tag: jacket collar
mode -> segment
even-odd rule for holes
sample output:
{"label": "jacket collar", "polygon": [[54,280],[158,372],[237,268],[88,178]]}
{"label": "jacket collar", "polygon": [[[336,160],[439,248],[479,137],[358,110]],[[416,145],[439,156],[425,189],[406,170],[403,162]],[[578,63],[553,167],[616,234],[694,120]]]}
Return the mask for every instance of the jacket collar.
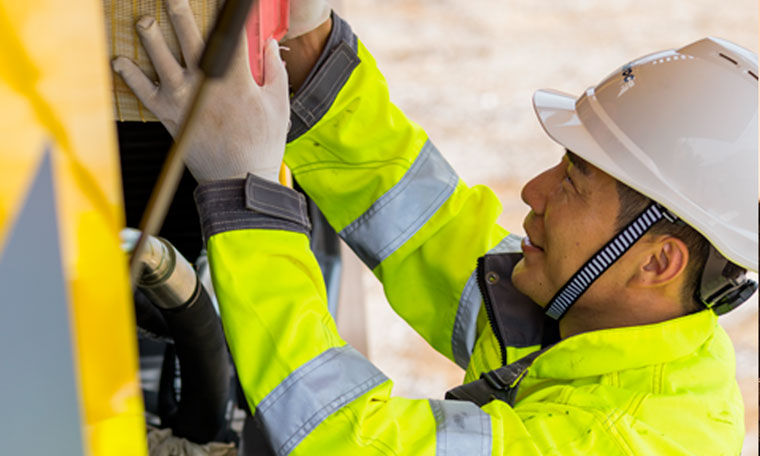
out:
{"label": "jacket collar", "polygon": [[717,325],[717,316],[710,309],[655,324],[607,329],[582,333],[559,341],[556,328],[549,328],[542,308],[516,290],[509,279],[513,268],[523,255],[516,253],[503,253],[484,255],[484,270],[479,273],[497,272],[502,279],[493,283],[484,280],[488,297],[494,307],[494,323],[502,338],[500,342],[510,346],[523,347],[556,343],[535,359],[530,370],[530,375],[547,378],[570,379],[597,375],[672,361],[692,353],[712,335]]}
{"label": "jacket collar", "polygon": [[512,347],[528,347],[536,345],[549,345],[559,341],[559,332],[556,322],[544,316],[544,310],[529,298],[518,291],[514,286],[511,280],[511,274],[514,267],[522,257],[522,253],[509,253],[488,254],[481,258],[483,267],[478,270],[479,277],[485,305],[491,306],[493,312],[488,313],[494,328],[494,332],[500,344]]}
{"label": "jacket collar", "polygon": [[704,310],[693,314],[655,324],[599,330],[580,334],[564,339],[539,356],[531,366],[531,375],[546,378],[569,379],[600,375],[616,371],[639,368],[649,365],[666,363],[693,353],[713,334],[717,324],[717,316],[710,310]]}

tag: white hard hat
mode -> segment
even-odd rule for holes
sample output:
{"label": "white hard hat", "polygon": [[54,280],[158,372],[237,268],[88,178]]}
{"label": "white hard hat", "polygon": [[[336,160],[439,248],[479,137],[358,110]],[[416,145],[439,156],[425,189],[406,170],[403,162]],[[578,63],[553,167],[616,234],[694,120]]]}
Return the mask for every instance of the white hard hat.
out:
{"label": "white hard hat", "polygon": [[702,234],[727,259],[746,269],[758,271],[758,59],[756,54],[727,41],[711,37],[703,39],[680,49],[652,54],[633,61],[610,75],[595,87],[590,88],[579,98],[552,90],[539,90],[534,94],[533,104],[542,126],[555,141],[622,182],[661,204]]}

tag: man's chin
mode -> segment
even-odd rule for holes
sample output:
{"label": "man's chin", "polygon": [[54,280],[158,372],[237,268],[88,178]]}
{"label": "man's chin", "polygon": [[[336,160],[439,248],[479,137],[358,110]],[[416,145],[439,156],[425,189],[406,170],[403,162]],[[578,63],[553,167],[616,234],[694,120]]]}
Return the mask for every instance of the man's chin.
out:
{"label": "man's chin", "polygon": [[547,293],[543,289],[545,281],[539,273],[528,267],[524,257],[514,266],[511,276],[512,284],[518,291],[526,296],[543,308],[549,300],[543,296]]}

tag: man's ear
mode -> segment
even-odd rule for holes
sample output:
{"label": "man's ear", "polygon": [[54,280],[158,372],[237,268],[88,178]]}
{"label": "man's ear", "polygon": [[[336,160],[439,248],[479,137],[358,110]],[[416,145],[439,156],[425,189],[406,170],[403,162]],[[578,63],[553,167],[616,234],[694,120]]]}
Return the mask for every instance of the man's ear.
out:
{"label": "man's ear", "polygon": [[643,287],[652,287],[664,285],[677,279],[685,272],[689,259],[689,252],[685,243],[676,237],[665,235],[660,235],[651,240],[633,280],[636,285]]}

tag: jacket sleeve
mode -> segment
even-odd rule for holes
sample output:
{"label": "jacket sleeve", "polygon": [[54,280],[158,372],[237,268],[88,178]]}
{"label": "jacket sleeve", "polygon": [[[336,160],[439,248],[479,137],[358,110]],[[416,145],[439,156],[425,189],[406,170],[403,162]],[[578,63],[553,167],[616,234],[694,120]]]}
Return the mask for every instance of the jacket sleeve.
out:
{"label": "jacket sleeve", "polygon": [[322,55],[304,84],[291,101],[291,125],[285,159],[299,184],[320,208],[331,225],[381,281],[391,306],[437,350],[463,367],[467,366],[477,337],[476,320],[482,304],[474,273],[478,256],[520,241],[495,223],[502,207],[493,193],[484,186],[469,187],[461,180],[421,127],[405,117],[389,100],[388,88],[372,57],[343,20],[333,13],[333,28]]}
{"label": "jacket sleeve", "polygon": [[324,285],[318,265],[309,247],[303,197],[290,189],[250,176],[245,180],[232,180],[203,185],[195,192],[224,329],[243,389],[255,418],[261,425],[276,454],[331,455],[377,454],[382,455],[481,455],[504,454],[504,429],[510,429],[511,448],[519,455],[537,454],[528,433],[515,411],[505,404],[499,405],[495,411],[487,412],[468,402],[391,397],[392,383],[378,369],[341,339],[327,308]]}

